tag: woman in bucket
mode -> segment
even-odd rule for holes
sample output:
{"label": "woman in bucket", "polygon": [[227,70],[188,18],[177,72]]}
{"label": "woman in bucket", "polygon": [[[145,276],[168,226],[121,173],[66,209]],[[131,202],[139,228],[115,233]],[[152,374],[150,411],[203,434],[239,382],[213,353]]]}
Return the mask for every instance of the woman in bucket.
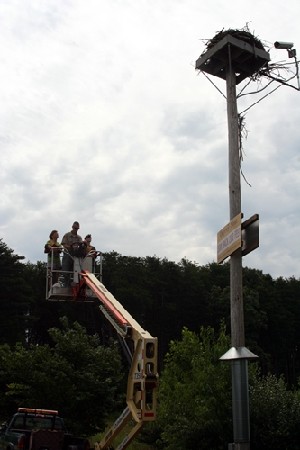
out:
{"label": "woman in bucket", "polygon": [[49,239],[45,245],[44,252],[48,254],[48,269],[52,271],[54,270],[55,272],[52,272],[52,284],[56,283],[58,281],[59,273],[60,272],[56,272],[56,271],[61,270],[61,266],[60,255],[62,248],[61,244],[58,242],[59,234],[57,230],[52,230],[49,236]]}

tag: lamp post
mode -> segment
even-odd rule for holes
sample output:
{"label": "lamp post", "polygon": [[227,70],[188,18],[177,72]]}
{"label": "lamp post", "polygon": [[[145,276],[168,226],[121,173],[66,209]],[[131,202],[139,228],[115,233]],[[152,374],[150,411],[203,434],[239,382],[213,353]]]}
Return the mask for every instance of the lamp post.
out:
{"label": "lamp post", "polygon": [[[236,95],[236,85],[253,74],[269,61],[269,54],[264,51],[263,47],[258,45],[253,36],[246,32],[234,33],[232,29],[227,32],[221,34],[196,62],[196,69],[203,71],[226,80],[227,100],[228,135],[229,196],[229,213],[231,221],[241,214],[240,152],[239,137],[239,128]],[[250,428],[248,382],[248,359],[258,358],[245,347],[242,275],[242,242],[234,251],[226,256],[230,256],[230,300],[231,322],[231,349],[219,359],[226,361],[231,361],[232,371],[232,399],[233,431],[234,443],[229,444],[229,449],[250,450]]]}

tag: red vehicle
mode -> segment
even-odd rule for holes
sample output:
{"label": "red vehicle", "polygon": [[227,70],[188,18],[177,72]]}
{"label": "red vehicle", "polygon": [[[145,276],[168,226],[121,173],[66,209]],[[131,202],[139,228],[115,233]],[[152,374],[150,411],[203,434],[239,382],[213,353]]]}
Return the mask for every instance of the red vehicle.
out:
{"label": "red vehicle", "polygon": [[26,408],[19,408],[17,413],[15,413],[10,422],[3,424],[0,430],[0,450],[90,450],[89,441],[84,438],[74,437],[67,431],[62,418],[58,416],[58,411],[53,410]]}

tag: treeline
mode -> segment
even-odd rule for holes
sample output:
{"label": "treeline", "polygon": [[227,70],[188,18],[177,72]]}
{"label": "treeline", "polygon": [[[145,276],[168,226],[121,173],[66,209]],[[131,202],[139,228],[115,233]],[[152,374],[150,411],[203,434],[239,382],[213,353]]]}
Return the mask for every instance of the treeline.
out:
{"label": "treeline", "polygon": [[[112,252],[103,255],[103,283],[139,323],[153,335],[158,337],[159,345],[160,384],[158,420],[152,427],[146,429],[141,437],[155,448],[171,450],[225,449],[232,440],[231,387],[230,366],[218,360],[230,347],[230,309],[229,264],[218,265],[214,263],[202,266],[185,259],[177,263],[156,257],[128,257]],[[21,405],[59,409],[68,419],[70,427],[82,434],[92,434],[103,430],[109,415],[123,405],[126,380],[120,377],[126,364],[113,342],[114,333],[94,302],[51,302],[45,300],[46,263],[41,261],[36,264],[26,263],[0,239],[0,408],[3,420]],[[300,333],[300,279],[273,278],[257,270],[244,267],[243,279],[246,345],[259,356],[258,363],[249,364],[251,431],[251,449],[272,449],[299,449],[300,394],[298,381],[300,373],[299,349]]]}
{"label": "treeline", "polygon": [[[153,256],[141,257],[133,257],[123,256],[115,252],[103,254],[103,283],[139,323],[153,335],[158,337],[159,345],[159,360],[161,368],[171,340],[180,338],[183,327],[199,333],[200,328],[209,326],[217,330],[223,320],[230,335],[230,289],[229,285],[230,269],[229,264],[218,265],[214,263],[202,266],[184,259],[177,263]],[[0,239],[0,277],[1,281],[0,298],[0,343],[50,344],[48,329],[59,325],[60,317],[65,316],[71,321],[77,321],[84,326],[89,334],[98,334],[104,340],[109,331],[96,305],[90,303],[84,304],[45,302],[45,289],[46,267],[44,262],[23,264],[22,257],[17,255]],[[295,385],[300,374],[300,280],[293,277],[286,279],[281,277],[276,279],[257,270],[244,267],[243,272],[243,289],[245,324],[246,346],[259,356],[259,360],[263,373],[283,374],[289,385]]]}
{"label": "treeline", "polygon": [[[155,257],[127,257],[114,253],[105,254],[103,274],[104,284],[114,294],[142,325],[159,338],[161,363],[171,340],[180,338],[183,327],[199,333],[200,328],[209,326],[217,330],[223,320],[226,324],[227,332],[230,333],[230,267],[228,263],[221,265],[214,263],[201,266],[185,259],[178,263]],[[243,271],[243,288],[246,346],[259,356],[263,373],[284,374],[289,384],[295,384],[300,374],[300,357],[299,353],[300,333],[300,279],[291,278],[287,279],[282,278],[274,279],[258,270],[245,267]]]}

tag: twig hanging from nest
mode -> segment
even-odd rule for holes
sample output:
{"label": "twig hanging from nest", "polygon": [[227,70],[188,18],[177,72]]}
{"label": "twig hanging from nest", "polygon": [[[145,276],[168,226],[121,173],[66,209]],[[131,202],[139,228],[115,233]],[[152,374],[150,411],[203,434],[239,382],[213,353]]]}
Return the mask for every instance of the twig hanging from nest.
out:
{"label": "twig hanging from nest", "polygon": [[245,125],[245,118],[242,114],[238,114],[238,121],[239,141],[238,143],[239,149],[240,168],[241,174],[246,183],[251,187],[251,185],[246,178],[244,174],[242,169],[243,153],[243,139],[247,139],[248,133],[248,132]]}

